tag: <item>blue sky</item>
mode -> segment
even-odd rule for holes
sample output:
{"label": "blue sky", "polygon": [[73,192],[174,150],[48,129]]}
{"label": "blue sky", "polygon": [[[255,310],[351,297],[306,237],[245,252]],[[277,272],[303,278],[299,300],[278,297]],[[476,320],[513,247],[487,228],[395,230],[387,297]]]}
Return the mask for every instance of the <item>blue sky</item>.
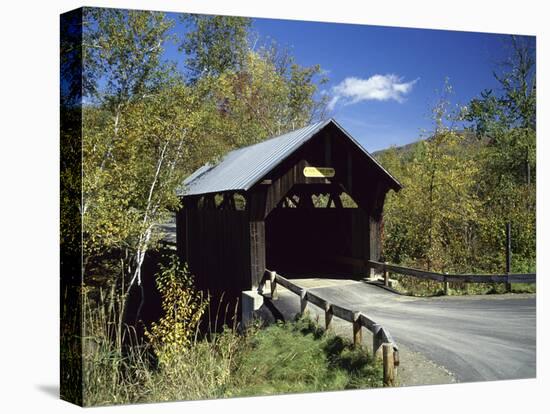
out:
{"label": "blue sky", "polygon": [[[436,30],[414,29],[359,25],[268,19],[253,19],[253,28],[263,40],[274,39],[280,46],[288,47],[298,63],[306,66],[320,64],[330,81],[322,87],[334,97],[331,114],[340,124],[362,143],[367,150],[374,151],[394,145],[401,145],[418,140],[423,130],[430,130],[432,124],[429,118],[430,109],[447,76],[454,91],[452,98],[455,104],[465,104],[486,88],[496,88],[497,84],[492,73],[496,63],[503,59],[508,35]],[[175,47],[169,47],[166,53],[172,56],[175,52]],[[182,27],[179,22],[176,29],[181,31]]]}

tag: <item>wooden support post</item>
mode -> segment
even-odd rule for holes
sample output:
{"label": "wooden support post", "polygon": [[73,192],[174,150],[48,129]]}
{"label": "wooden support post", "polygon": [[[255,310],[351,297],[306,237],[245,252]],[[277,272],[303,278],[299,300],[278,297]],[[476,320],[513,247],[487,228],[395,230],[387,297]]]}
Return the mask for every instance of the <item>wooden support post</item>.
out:
{"label": "wooden support post", "polygon": [[303,288],[300,294],[300,314],[302,317],[305,313],[307,305],[307,291],[304,289]]}
{"label": "wooden support post", "polygon": [[363,341],[363,333],[361,329],[361,319],[358,317],[362,314],[359,312],[354,312],[353,317],[353,346],[355,347],[360,346]]}
{"label": "wooden support post", "polygon": [[394,354],[393,345],[390,343],[385,343],[382,345],[383,353],[383,383],[385,387],[394,386],[395,384],[395,375]]}
{"label": "wooden support post", "polygon": [[506,289],[506,293],[511,293],[512,291],[512,285],[508,280],[510,279],[507,277]]}
{"label": "wooden support post", "polygon": [[389,273],[386,267],[386,265],[389,263],[385,262],[384,263],[384,272],[383,270],[384,278],[384,286],[388,287],[389,285]]}
{"label": "wooden support post", "polygon": [[357,347],[361,345],[362,341],[362,327],[360,321],[360,314],[359,312],[355,312],[353,316],[353,341],[354,347]]}
{"label": "wooden support post", "polygon": [[449,293],[449,283],[446,276],[448,273],[449,272],[445,272],[444,285],[444,295],[448,295]]}
{"label": "wooden support post", "polygon": [[273,300],[277,299],[277,285],[276,278],[275,279],[276,272],[275,271],[271,271],[270,274],[270,281],[271,295],[271,299]]}
{"label": "wooden support post", "polygon": [[[509,222],[507,223],[506,224],[506,274],[508,275],[511,271],[511,223]],[[511,286],[511,282],[510,284],[507,279],[506,288],[506,292],[509,293],[512,291]]]}
{"label": "wooden support post", "polygon": [[372,328],[373,338],[373,355],[375,359],[381,359],[382,357],[382,342],[381,338],[382,328],[379,324],[374,324]]}
{"label": "wooden support post", "polygon": [[325,327],[326,331],[327,331],[332,328],[332,321],[333,315],[332,306],[328,303],[326,303],[325,308]]}
{"label": "wooden support post", "polygon": [[335,208],[343,209],[343,205],[339,192],[338,194],[337,192],[333,194],[332,199]]}
{"label": "wooden support post", "polygon": [[264,276],[261,280],[258,286],[257,292],[259,295],[263,295],[263,294],[267,280],[267,271],[265,274],[264,272]]}

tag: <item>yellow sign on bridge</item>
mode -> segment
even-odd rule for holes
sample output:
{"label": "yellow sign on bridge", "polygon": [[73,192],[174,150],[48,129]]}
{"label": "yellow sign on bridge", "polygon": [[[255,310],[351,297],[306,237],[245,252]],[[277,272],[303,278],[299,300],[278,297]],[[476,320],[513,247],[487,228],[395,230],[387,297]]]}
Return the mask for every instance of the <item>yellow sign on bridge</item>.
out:
{"label": "yellow sign on bridge", "polygon": [[305,167],[303,171],[304,176],[306,177],[327,178],[331,178],[335,176],[335,169],[330,167]]}

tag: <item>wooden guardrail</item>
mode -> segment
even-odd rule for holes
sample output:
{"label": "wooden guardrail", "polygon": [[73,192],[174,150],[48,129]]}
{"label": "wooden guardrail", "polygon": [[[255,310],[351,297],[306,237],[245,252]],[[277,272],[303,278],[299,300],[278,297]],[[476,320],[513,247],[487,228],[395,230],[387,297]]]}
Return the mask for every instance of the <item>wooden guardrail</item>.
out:
{"label": "wooden guardrail", "polygon": [[397,345],[391,336],[388,330],[368,317],[364,313],[351,310],[341,306],[331,303],[312,292],[297,285],[273,271],[266,270],[263,278],[257,291],[265,297],[264,292],[266,281],[270,282],[270,297],[273,301],[277,299],[277,287],[279,284],[300,297],[300,314],[304,314],[308,303],[312,304],[325,311],[325,327],[327,331],[331,328],[333,316],[337,317],[351,323],[353,330],[353,340],[354,346],[360,346],[362,342],[362,327],[367,329],[373,334],[373,354],[375,358],[382,359],[383,365],[384,379],[383,381],[385,386],[391,386],[395,384],[395,369],[399,364],[399,350]]}
{"label": "wooden guardrail", "polygon": [[505,283],[508,285],[512,283],[519,283],[536,284],[536,273],[513,273],[491,274],[453,274],[434,272],[404,267],[386,263],[371,260],[354,258],[338,256],[334,258],[338,262],[366,268],[372,268],[381,271],[384,276],[384,284],[388,286],[389,272],[425,279],[433,280],[444,283],[446,295],[448,292],[448,283],[453,282],[478,283]]}

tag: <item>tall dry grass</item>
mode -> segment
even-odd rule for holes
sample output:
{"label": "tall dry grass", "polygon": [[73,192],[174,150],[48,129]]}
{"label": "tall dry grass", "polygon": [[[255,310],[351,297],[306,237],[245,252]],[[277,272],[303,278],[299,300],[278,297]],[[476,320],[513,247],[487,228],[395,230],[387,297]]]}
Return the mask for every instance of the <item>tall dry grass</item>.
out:
{"label": "tall dry grass", "polygon": [[231,326],[225,325],[221,332],[217,332],[220,307],[214,311],[209,309],[209,315],[214,315],[214,320],[208,322],[209,330],[206,336],[200,333],[197,326],[191,346],[181,349],[180,353],[173,355],[168,363],[158,364],[153,347],[137,335],[136,329],[123,323],[123,311],[125,307],[125,297],[117,294],[114,287],[109,291],[100,290],[96,299],[91,299],[89,292],[84,292],[82,305],[84,321],[82,343],[83,406],[91,406],[177,400],[186,400],[223,397],[235,371],[238,357],[249,333],[238,333],[235,316]]}

